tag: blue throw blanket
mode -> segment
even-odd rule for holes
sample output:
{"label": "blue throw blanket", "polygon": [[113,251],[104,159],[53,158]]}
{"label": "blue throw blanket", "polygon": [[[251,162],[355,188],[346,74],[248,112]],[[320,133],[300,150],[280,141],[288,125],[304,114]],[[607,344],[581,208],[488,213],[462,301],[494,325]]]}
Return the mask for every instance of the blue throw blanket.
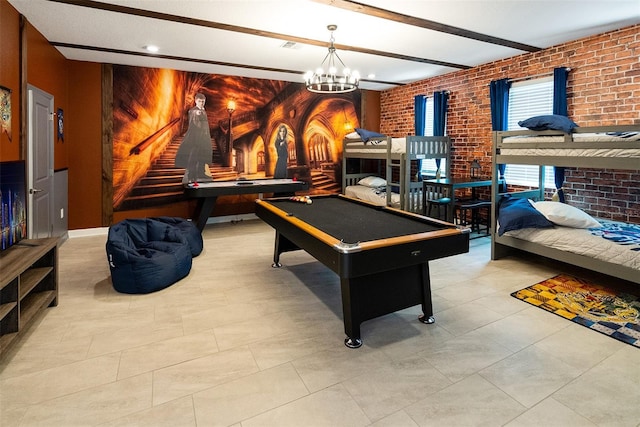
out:
{"label": "blue throw blanket", "polygon": [[602,222],[603,226],[600,228],[596,228],[590,229],[592,235],[599,236],[618,244],[630,246],[629,250],[640,251],[640,224],[633,224],[614,222]]}

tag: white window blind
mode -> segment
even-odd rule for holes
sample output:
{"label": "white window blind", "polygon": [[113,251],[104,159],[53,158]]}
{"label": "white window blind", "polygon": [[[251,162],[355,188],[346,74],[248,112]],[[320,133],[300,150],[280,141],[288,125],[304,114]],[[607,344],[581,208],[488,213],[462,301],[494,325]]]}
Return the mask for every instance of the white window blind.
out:
{"label": "white window blind", "polygon": [[[507,130],[513,130],[524,129],[517,124],[518,122],[533,116],[552,114],[553,108],[553,76],[512,83],[509,93]],[[506,183],[511,184],[538,187],[538,166],[532,165],[507,165],[505,173]],[[555,188],[553,168],[548,166],[545,170],[545,188]]]}
{"label": "white window blind", "polygon": [[[429,97],[426,99],[425,118],[425,136],[434,136],[434,101],[433,97]],[[421,174],[424,176],[435,176],[437,168],[436,164],[435,159],[424,159],[422,161]],[[446,171],[446,160],[442,158],[441,163],[441,171]]]}
{"label": "white window blind", "polygon": [[425,118],[425,136],[434,136],[434,101],[433,97],[429,97],[426,99]]}

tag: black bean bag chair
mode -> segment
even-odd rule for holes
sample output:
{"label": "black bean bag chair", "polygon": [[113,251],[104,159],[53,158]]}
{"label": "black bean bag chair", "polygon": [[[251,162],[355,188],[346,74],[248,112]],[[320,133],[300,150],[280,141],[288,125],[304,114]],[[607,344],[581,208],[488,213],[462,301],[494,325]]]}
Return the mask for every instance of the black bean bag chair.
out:
{"label": "black bean bag chair", "polygon": [[200,231],[193,222],[179,217],[170,217],[164,216],[162,217],[156,217],[151,219],[165,223],[177,228],[184,236],[189,244],[192,256],[196,257],[203,251],[203,239]]}
{"label": "black bean bag chair", "polygon": [[166,288],[189,274],[192,264],[192,258],[190,246],[183,234],[178,228],[166,223],[146,218],[148,219],[127,219],[113,225],[109,228],[106,250],[114,289],[119,292],[133,294],[145,294]]}

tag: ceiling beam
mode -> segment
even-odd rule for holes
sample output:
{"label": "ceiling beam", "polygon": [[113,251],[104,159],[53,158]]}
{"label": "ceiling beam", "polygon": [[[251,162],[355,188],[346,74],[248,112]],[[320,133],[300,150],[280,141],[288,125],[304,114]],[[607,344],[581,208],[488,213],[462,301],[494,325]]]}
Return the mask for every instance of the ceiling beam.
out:
{"label": "ceiling beam", "polygon": [[354,1],[350,0],[313,0],[313,1],[350,11],[418,27],[488,43],[502,46],[529,52],[538,52],[540,48],[472,31],[457,27],[447,25],[433,21],[399,13]]}

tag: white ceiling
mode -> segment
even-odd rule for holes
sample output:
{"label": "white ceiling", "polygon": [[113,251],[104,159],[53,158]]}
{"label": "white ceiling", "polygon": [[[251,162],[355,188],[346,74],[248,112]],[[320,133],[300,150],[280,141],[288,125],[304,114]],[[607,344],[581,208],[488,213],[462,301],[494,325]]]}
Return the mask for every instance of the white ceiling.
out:
{"label": "white ceiling", "polygon": [[[470,67],[525,53],[527,48],[538,49],[640,23],[640,0],[581,0],[575,1],[513,0],[366,0],[356,2],[345,0],[125,0],[118,1],[65,0],[7,0],[67,58],[73,60],[175,69],[188,71],[300,82],[305,71],[318,67],[326,54],[330,35],[326,25],[336,23],[335,42],[339,55],[347,66],[360,72],[364,79],[360,87],[364,89],[381,90],[458,70],[457,65]],[[481,40],[429,29],[428,24],[432,24],[460,35],[461,30]],[[161,50],[155,55],[147,54],[142,47],[153,44]],[[506,46],[485,41],[495,37],[511,43]],[[294,49],[280,47],[288,40],[297,41]],[[412,60],[397,56],[417,58]]]}

